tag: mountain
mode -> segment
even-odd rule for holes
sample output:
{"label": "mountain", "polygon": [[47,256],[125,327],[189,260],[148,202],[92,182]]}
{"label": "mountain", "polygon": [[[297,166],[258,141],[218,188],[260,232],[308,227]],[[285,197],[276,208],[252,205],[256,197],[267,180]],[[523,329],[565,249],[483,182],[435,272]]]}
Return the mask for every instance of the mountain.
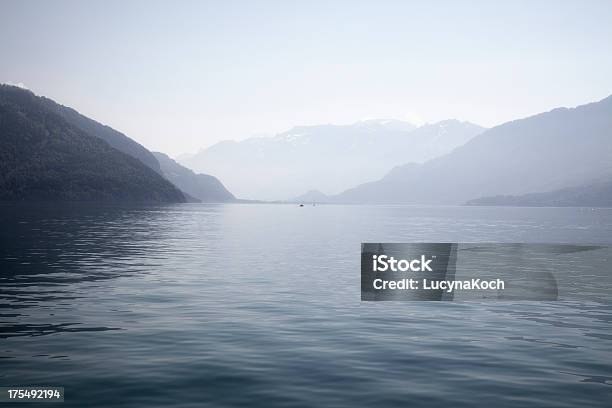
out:
{"label": "mountain", "polygon": [[181,192],[159,174],[139,160],[116,149],[100,138],[71,123],[50,104],[50,100],[36,96],[30,91],[7,85],[0,85],[0,200],[33,200],[182,202],[186,199]]}
{"label": "mountain", "polygon": [[153,152],[153,154],[159,163],[162,173],[164,177],[190,196],[202,202],[230,202],[236,199],[223,185],[218,179],[212,176],[204,174],[197,174],[187,168],[182,166],[163,153]]}
{"label": "mountain", "polygon": [[349,125],[332,125],[300,126],[272,137],[255,137],[240,142],[226,141],[214,145],[194,155],[180,157],[179,162],[199,172],[214,174],[222,179],[229,189],[241,197],[274,200],[281,200],[297,196],[305,191],[316,189],[329,193],[337,193],[349,187],[365,181],[378,179],[395,166],[411,161],[421,162],[448,152],[485,130],[474,124],[452,120],[426,125],[418,128],[407,122],[389,119],[379,119],[360,122]]}
{"label": "mountain", "polygon": [[447,154],[420,164],[412,163],[394,168],[380,180],[360,185],[333,197],[334,202],[459,204],[476,198],[499,195],[518,195],[571,187],[610,180],[612,176],[612,96],[600,101],[570,109],[560,108],[530,117],[506,123],[490,129],[475,137],[464,145]]}
{"label": "mountain", "polygon": [[150,168],[161,174],[160,165],[151,152],[141,145],[128,137],[122,133],[115,130],[94,120],[82,115],[73,109],[59,104],[52,100],[41,96],[40,102],[46,109],[57,114],[70,124],[79,129],[92,136],[98,137],[106,142],[112,147],[137,159]]}
{"label": "mountain", "polygon": [[289,200],[290,202],[301,203],[325,203],[330,201],[330,197],[327,195],[317,190],[311,190],[293,199]]}
{"label": "mountain", "polygon": [[561,189],[548,192],[534,193],[517,196],[509,196],[505,195],[481,198],[468,201],[466,204],[476,206],[524,206],[571,207],[612,207],[612,181],[597,183],[584,186]]}

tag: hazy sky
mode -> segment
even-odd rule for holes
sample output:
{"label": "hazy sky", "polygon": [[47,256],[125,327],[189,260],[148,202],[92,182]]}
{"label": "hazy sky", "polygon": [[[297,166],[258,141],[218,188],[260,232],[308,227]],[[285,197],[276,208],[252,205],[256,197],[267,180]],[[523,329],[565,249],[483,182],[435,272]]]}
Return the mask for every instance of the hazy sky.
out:
{"label": "hazy sky", "polygon": [[19,83],[125,133],[149,148],[174,155],[194,151],[224,139],[242,139],[259,133],[276,134],[295,125],[350,122],[377,117],[435,121],[452,117],[490,126],[559,106],[574,106],[612,95],[612,1],[417,1],[257,1],[69,1],[0,1],[0,82]]}

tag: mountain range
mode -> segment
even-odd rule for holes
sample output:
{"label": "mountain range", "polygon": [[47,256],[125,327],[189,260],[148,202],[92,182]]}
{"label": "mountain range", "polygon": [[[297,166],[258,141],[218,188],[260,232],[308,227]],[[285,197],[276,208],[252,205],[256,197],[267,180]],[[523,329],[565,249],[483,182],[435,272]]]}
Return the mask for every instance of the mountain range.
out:
{"label": "mountain range", "polygon": [[213,176],[182,173],[164,161],[163,169],[156,157],[144,147],[120,132],[84,116],[73,109],[61,105],[48,98],[37,96],[28,90],[8,85],[0,85],[0,200],[91,201],[184,202],[186,197],[181,188],[188,190],[187,194],[192,200],[227,201],[234,198]]}
{"label": "mountain range", "polygon": [[[611,206],[612,184],[612,100],[611,96],[600,101],[572,108],[560,108],[486,129],[470,123],[450,120],[418,127],[400,120],[371,120],[343,126],[337,125],[300,126],[276,136],[252,138],[241,142],[221,142],[195,155],[181,158],[197,170],[212,169],[245,198],[265,199],[295,197],[294,201],[309,202],[421,204],[519,205],[574,206]],[[0,85],[0,200],[136,201],[171,202],[197,201],[210,202],[241,202],[215,177],[194,172],[162,153],[153,153],[124,134],[44,97],[14,86]],[[321,192],[338,191],[330,195]]]}
{"label": "mountain range", "polygon": [[448,204],[459,204],[482,197],[501,195],[520,195],[588,185],[612,180],[612,96],[600,101],[572,108],[560,108],[526,118],[509,122],[487,130],[451,152],[423,163],[410,163],[394,168],[379,180],[359,185],[326,199],[333,202],[371,203]]}
{"label": "mountain range", "polygon": [[482,132],[484,128],[471,123],[449,120],[417,127],[407,122],[390,119],[360,121],[350,125],[328,125],[300,126],[272,137],[255,137],[238,142],[226,141],[218,143],[193,155],[179,157],[179,162],[194,170],[214,174],[222,179],[229,189],[241,197],[272,200],[282,200],[293,197],[306,190],[315,189],[330,193],[337,193],[362,182],[378,179],[395,166],[409,162],[422,162],[450,151]]}

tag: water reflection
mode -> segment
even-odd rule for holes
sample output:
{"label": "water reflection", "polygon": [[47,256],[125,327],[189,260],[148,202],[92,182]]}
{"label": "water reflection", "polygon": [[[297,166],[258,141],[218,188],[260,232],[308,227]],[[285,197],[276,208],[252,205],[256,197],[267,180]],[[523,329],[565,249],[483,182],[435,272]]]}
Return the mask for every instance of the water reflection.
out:
{"label": "water reflection", "polygon": [[17,206],[3,205],[0,220],[0,271],[0,310],[23,310],[18,314],[4,313],[0,314],[0,337],[37,336],[57,333],[116,330],[121,328],[104,326],[90,326],[87,322],[49,323],[57,318],[53,316],[44,316],[44,323],[36,320],[42,318],[40,311],[47,305],[72,305],[79,299],[88,297],[96,282],[137,275],[146,275],[159,264],[160,254],[164,253],[168,231],[164,218],[168,217],[168,207],[155,207],[64,205],[23,205]]}
{"label": "water reflection", "polygon": [[[160,207],[0,206],[0,380],[7,385],[53,384],[66,387],[66,406],[109,407],[198,406],[399,406],[473,406],[474,394],[485,404],[500,408],[516,406],[516,394],[525,405],[567,407],[605,404],[609,400],[612,306],[600,300],[563,302],[359,302],[360,242],[517,242],[533,240],[543,242],[609,243],[612,239],[612,213],[574,209],[506,209],[339,206],[304,207],[273,205],[185,205]],[[584,293],[596,293],[601,281],[594,278]],[[556,255],[560,263],[573,257],[570,253]],[[559,281],[560,295],[570,281]]]}
{"label": "water reflection", "polygon": [[568,372],[560,371],[561,373],[575,376],[583,378],[579,381],[581,382],[588,383],[594,383],[612,386],[612,376],[593,376]]}
{"label": "water reflection", "polygon": [[114,330],[121,330],[121,328],[115,327],[91,327],[83,326],[79,323],[63,323],[59,324],[18,324],[0,325],[0,338],[4,338],[24,336],[43,336],[57,333],[90,332]]}

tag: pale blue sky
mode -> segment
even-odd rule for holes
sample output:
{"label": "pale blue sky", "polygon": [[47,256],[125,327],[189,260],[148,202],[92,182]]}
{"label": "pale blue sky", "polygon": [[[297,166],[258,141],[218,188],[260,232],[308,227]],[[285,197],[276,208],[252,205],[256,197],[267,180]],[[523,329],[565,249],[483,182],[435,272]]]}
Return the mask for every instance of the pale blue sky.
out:
{"label": "pale blue sky", "polygon": [[456,118],[490,126],[561,106],[574,106],[612,95],[612,1],[319,1],[166,1],[0,1],[0,82],[18,83],[122,131],[149,148],[174,155],[194,151],[224,139],[242,139],[259,133],[275,134],[296,125],[327,123],[349,123],[366,118],[391,117],[429,121]]}

